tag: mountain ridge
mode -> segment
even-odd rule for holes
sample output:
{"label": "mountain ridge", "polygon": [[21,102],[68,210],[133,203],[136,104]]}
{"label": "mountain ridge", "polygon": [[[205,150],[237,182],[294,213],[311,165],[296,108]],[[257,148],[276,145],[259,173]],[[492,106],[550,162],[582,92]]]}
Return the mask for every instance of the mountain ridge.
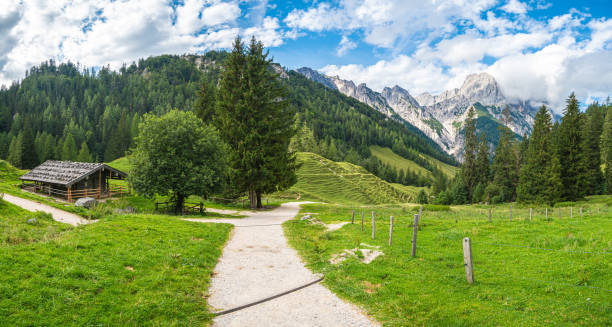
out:
{"label": "mountain ridge", "polygon": [[438,144],[446,152],[460,159],[462,158],[463,140],[462,129],[469,107],[474,106],[478,114],[478,118],[487,121],[476,124],[481,126],[479,132],[485,132],[488,140],[492,145],[496,145],[496,131],[490,130],[495,126],[501,125],[503,107],[509,106],[511,114],[511,120],[508,126],[517,135],[529,134],[537,109],[528,102],[510,101],[503,94],[501,88],[493,76],[485,72],[468,75],[460,88],[450,89],[436,95],[425,92],[413,97],[409,91],[397,85],[383,88],[381,92],[374,91],[361,82],[357,87],[353,81],[327,76],[307,67],[302,67],[295,71],[310,79],[358,100],[388,116],[395,114],[405,121],[419,129]]}

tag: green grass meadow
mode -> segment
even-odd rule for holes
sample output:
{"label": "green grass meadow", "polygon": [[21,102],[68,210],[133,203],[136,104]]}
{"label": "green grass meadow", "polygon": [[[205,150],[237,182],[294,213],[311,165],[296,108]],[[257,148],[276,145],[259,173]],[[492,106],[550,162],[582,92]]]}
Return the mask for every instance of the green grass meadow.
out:
{"label": "green grass meadow", "polygon": [[[356,206],[311,204],[302,209],[325,223],[350,221],[352,209],[356,211],[355,225],[350,224],[329,233],[323,226],[298,220],[287,221],[284,227],[290,243],[297,250],[313,271],[326,274],[324,284],[341,297],[359,305],[385,326],[539,326],[543,325],[566,326],[611,326],[612,319],[612,213],[605,211],[610,198],[598,197],[582,203],[574,203],[574,218],[569,218],[569,207],[561,208],[562,218],[558,220],[558,208],[549,208],[549,219],[545,219],[545,208],[537,208],[529,221],[529,207],[513,205],[513,221],[509,221],[509,205],[493,207],[492,223],[488,221],[488,206],[425,206],[417,235],[417,256],[411,257],[413,216],[419,207],[407,205]],[[384,254],[369,264],[362,263],[355,257],[336,265],[329,263],[332,254],[359,247],[361,243],[378,246]],[[463,260],[462,240],[465,236],[471,239],[474,264],[475,283],[471,285],[466,282]],[[393,244],[388,246],[389,218],[394,215]],[[376,240],[371,239],[371,211],[376,213]],[[360,228],[361,211],[365,216],[364,232]],[[582,218],[577,214],[579,205],[584,208]]]}
{"label": "green grass meadow", "polygon": [[[224,224],[206,224],[183,221],[175,217],[152,215],[125,215],[108,217],[94,224],[70,228],[52,221],[33,226],[24,226],[27,213],[3,203],[1,225],[10,224],[15,231],[25,228],[34,236],[30,239],[4,235],[0,248],[0,326],[182,326],[209,325],[212,317],[206,302],[211,275],[232,226]],[[7,214],[12,217],[9,223],[5,221]]]}

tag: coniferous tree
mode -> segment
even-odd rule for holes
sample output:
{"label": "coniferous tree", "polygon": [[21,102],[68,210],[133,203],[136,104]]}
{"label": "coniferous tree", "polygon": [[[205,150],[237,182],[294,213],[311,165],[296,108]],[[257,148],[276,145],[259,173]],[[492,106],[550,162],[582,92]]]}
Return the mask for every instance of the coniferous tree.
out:
{"label": "coniferous tree", "polygon": [[21,164],[20,168],[27,169],[31,169],[38,165],[38,157],[36,153],[35,141],[31,124],[28,120],[25,124],[21,135],[22,139],[20,144],[21,148]]}
{"label": "coniferous tree", "polygon": [[595,104],[589,107],[584,117],[583,130],[582,135],[583,165],[584,169],[583,174],[584,177],[582,181],[584,191],[586,195],[601,194],[604,188],[604,184],[603,175],[601,169],[601,159],[600,144],[602,129],[603,116],[598,105]]}
{"label": "coniferous tree", "polygon": [[72,135],[73,134],[68,134],[65,139],[62,147],[61,156],[61,160],[68,161],[75,161],[77,157],[77,150],[75,141]]}
{"label": "coniferous tree", "polygon": [[21,152],[22,150],[20,136],[22,135],[16,136],[18,137],[13,136],[9,148],[9,153],[7,159],[9,163],[16,167],[21,167],[21,157],[22,159]]}
{"label": "coniferous tree", "polygon": [[553,170],[553,158],[557,158],[553,150],[552,143],[552,118],[547,108],[543,105],[537,113],[535,119],[532,134],[528,142],[528,147],[525,157],[525,162],[522,167],[520,173],[519,184],[517,188],[517,200],[525,202],[549,203],[554,201],[557,194],[549,194],[557,188],[553,185],[548,184],[559,179]]}
{"label": "coniferous tree", "polygon": [[578,102],[573,92],[567,100],[567,105],[559,129],[559,142],[558,147],[561,166],[561,178],[563,186],[563,190],[562,199],[572,201],[579,199],[584,195],[583,183],[584,177],[584,164],[582,148],[581,117]]}
{"label": "coniferous tree", "polygon": [[[286,99],[286,91],[280,83],[278,74],[271,70],[271,61],[264,52],[262,43],[252,38],[248,51],[244,49],[242,42],[239,37],[235,40],[233,49],[226,60],[217,95],[217,108],[214,122],[231,149],[230,163],[232,170],[232,186],[249,194],[251,208],[262,207],[260,194],[285,189],[296,182],[295,167],[295,155],[288,151],[290,139],[295,133],[293,126],[293,113],[288,106]],[[333,139],[331,139],[329,148],[336,151]]]}
{"label": "coniferous tree", "polygon": [[81,162],[93,162],[93,159],[91,155],[88,147],[86,142],[83,142],[82,144],[76,160],[76,161]]}
{"label": "coniferous tree", "polygon": [[198,96],[194,108],[196,115],[205,122],[210,123],[213,118],[215,114],[215,89],[208,81],[204,80],[201,85],[200,89],[197,94]]}
{"label": "coniferous tree", "polygon": [[508,127],[510,120],[510,115],[509,108],[507,107],[503,111],[505,126],[500,126],[499,139],[498,145],[496,149],[492,166],[493,176],[493,183],[499,191],[499,202],[513,201],[515,197],[516,187],[518,183],[518,171],[519,167],[518,156],[518,151],[513,133]]}
{"label": "coniferous tree", "polygon": [[476,162],[477,141],[475,131],[476,131],[474,118],[475,114],[474,108],[470,107],[468,111],[468,115],[465,122],[465,143],[464,160],[461,172],[468,194],[469,199],[478,182],[478,174]]}
{"label": "coniferous tree", "polygon": [[602,162],[604,166],[604,175],[606,191],[607,194],[612,194],[612,105],[608,105],[608,107],[602,131],[600,146],[602,154]]}
{"label": "coniferous tree", "polygon": [[478,151],[476,159],[477,184],[482,184],[486,186],[490,179],[490,168],[489,151],[489,147],[487,142],[485,133],[481,133],[478,147]]}

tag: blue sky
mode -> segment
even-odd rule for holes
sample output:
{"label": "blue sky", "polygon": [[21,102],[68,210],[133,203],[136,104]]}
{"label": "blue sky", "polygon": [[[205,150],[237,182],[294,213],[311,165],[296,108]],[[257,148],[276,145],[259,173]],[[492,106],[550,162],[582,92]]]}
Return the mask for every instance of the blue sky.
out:
{"label": "blue sky", "polygon": [[9,5],[0,12],[0,84],[8,84],[23,77],[26,69],[48,59],[77,62],[90,67],[106,65],[116,68],[142,57],[163,54],[203,53],[209,50],[227,48],[236,34],[247,38],[253,35],[263,41],[276,61],[289,68],[308,66],[328,74],[366,84],[376,90],[397,84],[407,89],[414,95],[424,92],[437,93],[460,86],[468,74],[486,71],[494,76],[507,97],[548,103],[560,109],[568,94],[574,90],[583,102],[605,99],[612,91],[612,2],[604,0],[577,1],[529,0],[351,0],[329,1],[177,0],[55,0],[2,0]]}

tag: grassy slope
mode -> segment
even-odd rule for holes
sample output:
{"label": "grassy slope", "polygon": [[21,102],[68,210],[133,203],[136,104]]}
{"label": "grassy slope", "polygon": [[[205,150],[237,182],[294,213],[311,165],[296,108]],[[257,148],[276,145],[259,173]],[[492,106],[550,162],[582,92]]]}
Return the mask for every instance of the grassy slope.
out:
{"label": "grassy slope", "polygon": [[[55,222],[50,215],[38,212],[34,213],[25,210],[8,202],[0,200],[0,248],[4,246],[35,242],[48,240],[54,238],[62,232],[73,228],[66,224]],[[27,220],[35,217],[37,223],[28,225]]]}
{"label": "grassy slope", "polygon": [[298,153],[298,160],[302,165],[297,172],[298,182],[291,188],[279,195],[297,197],[298,192],[301,198],[333,203],[362,203],[369,204],[392,203],[409,200],[414,195],[402,191],[368,172],[364,168],[345,162],[334,162],[312,153]]}
{"label": "grassy slope", "polygon": [[[231,226],[223,224],[207,224],[193,223],[166,216],[140,216],[114,216],[94,224],[70,229],[52,240],[0,246],[0,326],[43,325],[50,326],[71,325],[189,326],[210,324],[211,316],[206,304],[206,296],[211,274],[229,234]],[[21,212],[12,212],[16,220],[22,221]]]}
{"label": "grassy slope", "polygon": [[[371,146],[370,149],[371,153],[383,162],[383,163],[391,165],[398,169],[410,169],[410,170],[421,174],[428,177],[432,177],[431,172],[413,161],[404,158],[396,154],[390,149],[377,146]],[[459,168],[443,163],[438,160],[423,154],[421,155],[430,162],[438,167],[448,176],[452,178],[459,169]]]}
{"label": "grassy slope", "polygon": [[127,157],[121,157],[109,163],[106,163],[111,167],[120,170],[126,173],[129,173],[130,166]]}
{"label": "grassy slope", "polygon": [[[427,326],[520,326],[569,325],[608,326],[612,324],[612,259],[612,225],[610,221],[612,214],[603,212],[607,199],[602,197],[600,203],[580,203],[576,206],[592,207],[593,215],[579,219],[574,206],[574,219],[569,219],[569,208],[562,208],[563,219],[557,219],[557,208],[551,221],[544,220],[544,207],[534,210],[536,217],[531,221],[527,220],[529,209],[517,206],[513,207],[513,222],[508,222],[508,205],[494,207],[493,223],[487,222],[487,208],[475,206],[453,207],[451,211],[424,211],[418,237],[417,258],[410,257],[412,231],[411,224],[416,207],[386,206],[361,207],[366,212],[377,211],[376,241],[371,239],[369,213],[366,222],[365,231],[361,232],[358,224],[345,226],[338,231],[328,232],[322,226],[296,220],[285,223],[285,228],[290,244],[297,249],[312,270],[325,273],[325,284],[342,297],[359,304],[386,326],[422,325]],[[331,255],[358,246],[361,242],[379,246],[385,254],[367,266],[352,258],[337,267],[328,263]],[[352,206],[326,205],[309,205],[304,208],[326,223],[349,220]],[[466,284],[462,253],[462,237],[471,237],[476,283],[472,285]],[[395,217],[392,247],[387,246],[390,214]],[[595,214],[599,206],[601,214]]]}

